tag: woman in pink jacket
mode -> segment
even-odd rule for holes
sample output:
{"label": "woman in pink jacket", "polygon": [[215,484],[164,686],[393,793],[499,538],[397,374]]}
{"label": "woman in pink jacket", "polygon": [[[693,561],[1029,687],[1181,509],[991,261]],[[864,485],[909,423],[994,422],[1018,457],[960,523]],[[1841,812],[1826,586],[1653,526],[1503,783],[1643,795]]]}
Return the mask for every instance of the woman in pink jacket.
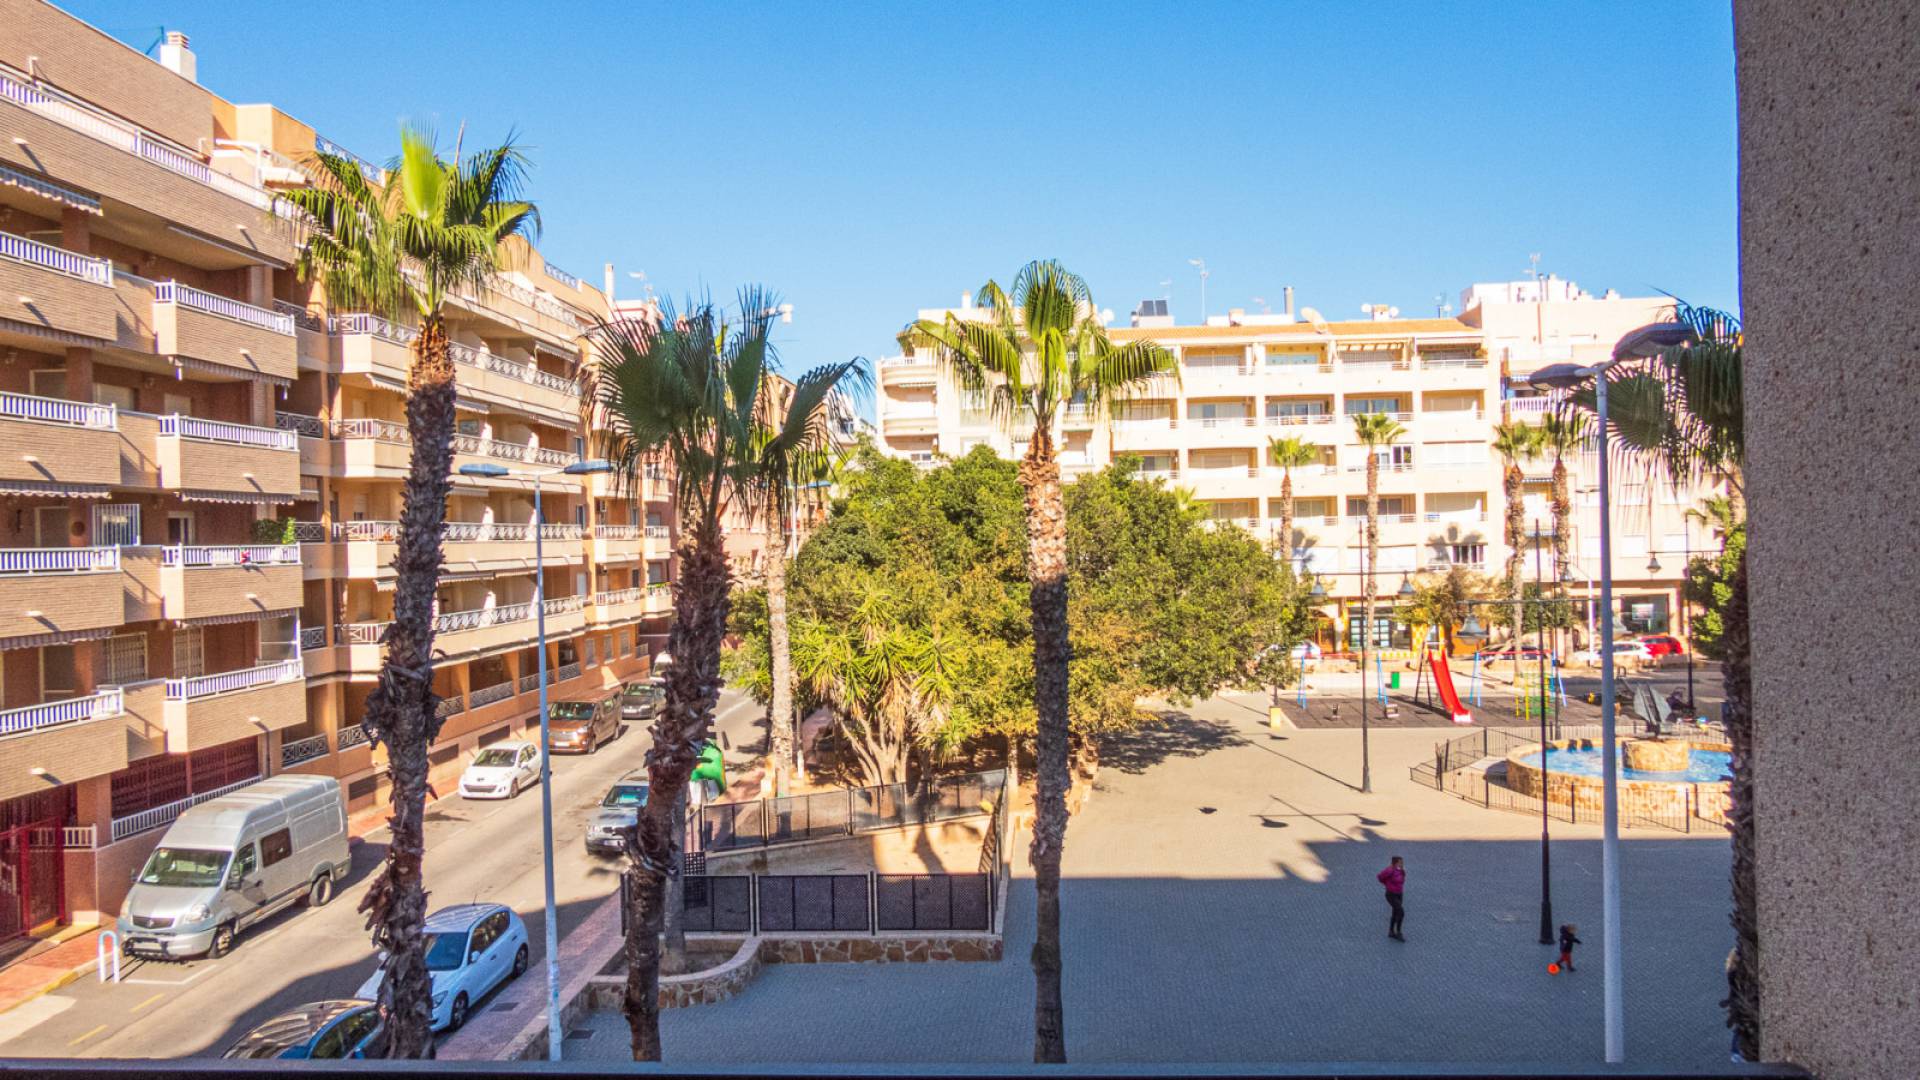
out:
{"label": "woman in pink jacket", "polygon": [[1389,866],[1377,875],[1377,880],[1384,886],[1386,899],[1390,909],[1389,937],[1394,940],[1406,942],[1401,930],[1404,917],[1403,897],[1405,877],[1403,859],[1398,856],[1393,856]]}

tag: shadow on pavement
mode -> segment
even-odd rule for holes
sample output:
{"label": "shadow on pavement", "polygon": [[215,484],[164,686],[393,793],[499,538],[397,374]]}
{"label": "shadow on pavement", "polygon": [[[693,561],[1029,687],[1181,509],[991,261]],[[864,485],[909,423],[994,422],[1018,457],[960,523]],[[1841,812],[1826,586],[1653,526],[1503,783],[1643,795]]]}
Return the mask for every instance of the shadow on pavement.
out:
{"label": "shadow on pavement", "polygon": [[1102,743],[1100,752],[1102,768],[1112,768],[1124,773],[1137,774],[1172,757],[1198,757],[1215,750],[1247,744],[1247,740],[1228,722],[1202,719],[1178,710],[1164,710],[1154,714],[1158,719],[1131,731],[1110,736]]}

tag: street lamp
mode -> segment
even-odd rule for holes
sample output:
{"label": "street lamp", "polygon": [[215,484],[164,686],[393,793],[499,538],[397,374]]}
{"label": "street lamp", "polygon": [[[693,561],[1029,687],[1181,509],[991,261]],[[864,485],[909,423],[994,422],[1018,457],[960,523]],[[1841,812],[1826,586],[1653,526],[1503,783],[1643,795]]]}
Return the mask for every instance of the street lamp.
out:
{"label": "street lamp", "polygon": [[582,475],[613,472],[613,467],[604,459],[588,459],[555,469],[519,472],[490,462],[461,465],[457,471],[460,475],[495,479],[515,474],[533,479],[535,559],[533,607],[536,615],[538,704],[541,739],[540,763],[544,878],[544,920],[548,1007],[548,1060],[560,1061],[563,1036],[561,1021],[557,918],[555,893],[552,803],[550,777],[549,730],[543,572],[541,478],[555,474]]}
{"label": "street lamp", "polygon": [[1199,273],[1202,311],[1201,325],[1205,325],[1207,316],[1206,299],[1206,289],[1207,279],[1211,275],[1203,258],[1193,258],[1188,260],[1189,264],[1197,268]]}
{"label": "street lamp", "polygon": [[[1612,1063],[1624,1062],[1624,1000],[1622,966],[1618,817],[1618,765],[1616,741],[1615,663],[1610,638],[1601,649],[1602,677],[1601,697],[1603,790],[1602,945],[1605,1061]],[[1608,370],[1624,360],[1656,356],[1663,350],[1697,341],[1697,335],[1686,323],[1655,323],[1633,330],[1618,340],[1609,359],[1587,367],[1570,363],[1546,365],[1527,378],[1531,386],[1544,390],[1569,390],[1592,382],[1595,389],[1601,555],[1600,601],[1609,621],[1613,613],[1608,451]]]}

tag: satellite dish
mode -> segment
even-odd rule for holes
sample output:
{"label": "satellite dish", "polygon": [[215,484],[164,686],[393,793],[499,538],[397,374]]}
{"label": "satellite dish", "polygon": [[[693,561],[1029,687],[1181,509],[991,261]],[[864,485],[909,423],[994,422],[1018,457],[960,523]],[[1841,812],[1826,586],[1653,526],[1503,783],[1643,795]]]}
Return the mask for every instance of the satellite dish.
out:
{"label": "satellite dish", "polygon": [[1331,333],[1330,327],[1325,319],[1314,307],[1303,307],[1300,311],[1301,318],[1311,324],[1316,331],[1327,334]]}
{"label": "satellite dish", "polygon": [[1370,303],[1363,303],[1361,306],[1361,311],[1365,314],[1373,314],[1374,306]]}

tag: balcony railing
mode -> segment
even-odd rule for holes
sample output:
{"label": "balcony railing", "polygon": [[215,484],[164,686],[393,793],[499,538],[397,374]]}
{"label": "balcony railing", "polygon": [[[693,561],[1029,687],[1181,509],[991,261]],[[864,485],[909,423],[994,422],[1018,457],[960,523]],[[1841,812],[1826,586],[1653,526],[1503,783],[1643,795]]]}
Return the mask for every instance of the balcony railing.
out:
{"label": "balcony railing", "polygon": [[[491,522],[447,522],[443,524],[442,539],[446,542],[468,543],[477,542],[524,542],[532,539],[531,526],[523,523]],[[397,542],[401,525],[398,521],[361,521],[335,522],[332,529],[336,541],[388,543]]]}
{"label": "balcony railing", "polygon": [[298,327],[321,333],[328,332],[329,320],[304,306],[276,298],[272,303],[273,310],[291,318]]}
{"label": "balcony railing", "polygon": [[1438,356],[1432,358],[1422,355],[1419,358],[1422,369],[1453,369],[1484,368],[1489,362],[1483,357]]}
{"label": "balcony railing", "polygon": [[191,807],[237,790],[257,782],[261,778],[256,776],[197,794],[124,817],[113,819],[110,828],[111,839],[115,842],[138,833],[161,827],[170,823]]}
{"label": "balcony railing", "polygon": [[1329,412],[1304,414],[1269,414],[1263,419],[1266,426],[1289,426],[1324,425],[1333,423],[1337,415]]}
{"label": "balcony railing", "polygon": [[316,151],[344,159],[355,164],[366,179],[377,186],[385,182],[385,170],[325,137],[316,135],[315,140]]}
{"label": "balcony railing", "polygon": [[1556,398],[1541,396],[1539,397],[1517,398],[1509,399],[1504,403],[1509,412],[1515,416],[1541,415],[1552,412]]}
{"label": "balcony railing", "polygon": [[278,412],[275,417],[276,427],[281,430],[293,432],[297,436],[323,439],[327,437],[327,427],[326,422],[317,417],[285,412]]}
{"label": "balcony railing", "polygon": [[0,575],[68,574],[117,571],[121,568],[120,547],[65,547],[33,549],[0,549]]}
{"label": "balcony railing", "polygon": [[158,416],[158,433],[162,436],[174,436],[202,441],[220,442],[276,450],[298,450],[297,435],[295,431],[208,420],[174,414]]}
{"label": "balcony railing", "polygon": [[882,358],[879,365],[883,368],[929,366],[934,362],[932,356],[908,355]]}
{"label": "balcony railing", "polygon": [[584,609],[586,597],[581,595],[550,598],[543,601],[544,610],[547,615],[555,615],[578,611]]}
{"label": "balcony railing", "polygon": [[550,523],[540,525],[540,537],[544,540],[579,540],[585,537],[586,529],[584,525],[572,523]]}
{"label": "balcony railing", "polygon": [[582,282],[578,277],[555,266],[550,263],[545,263],[544,268],[547,275],[555,281],[576,289],[581,288]]}
{"label": "balcony railing", "polygon": [[[669,527],[663,524],[649,524],[644,527],[644,536],[649,539],[668,539],[670,535]],[[927,460],[931,460],[930,454]]]}
{"label": "balcony railing", "polygon": [[[1377,521],[1381,524],[1398,523],[1412,523],[1420,519],[1420,515],[1413,513],[1387,513],[1383,512],[1378,515]],[[1345,517],[1349,523],[1364,524],[1368,516],[1363,512],[1360,513],[1350,513]]]}
{"label": "balcony railing", "polygon": [[110,404],[97,404],[56,399],[0,391],[0,417],[55,423],[101,430],[116,430],[118,426],[116,407]]}
{"label": "balcony railing", "polygon": [[328,535],[327,527],[323,522],[309,521],[294,521],[293,526],[293,536],[295,541],[301,543],[313,543],[326,542]]}
{"label": "balcony railing", "polygon": [[515,692],[515,684],[511,682],[503,682],[472,690],[468,696],[470,707],[474,709],[512,697]]}
{"label": "balcony railing", "polygon": [[333,435],[342,439],[368,439],[404,445],[410,444],[410,437],[404,423],[390,420],[365,418],[355,418],[333,421]]}
{"label": "balcony railing", "polygon": [[51,727],[74,722],[115,716],[123,711],[124,701],[122,689],[115,687],[90,696],[45,703],[0,712],[0,735],[8,735]]}
{"label": "balcony railing", "polygon": [[558,670],[557,681],[566,681],[579,677],[582,669],[580,663],[569,663],[561,666]]}
{"label": "balcony railing", "polygon": [[351,748],[371,742],[371,736],[363,724],[356,724],[339,729],[336,739],[336,752],[343,752]]}
{"label": "balcony railing", "polygon": [[634,540],[642,537],[642,526],[636,525],[600,524],[593,527],[593,534],[596,539],[615,540]]}
{"label": "balcony railing", "polygon": [[329,317],[327,323],[328,333],[337,336],[369,335],[402,346],[410,345],[418,336],[418,329],[397,325],[382,317],[367,313],[351,313]]}
{"label": "balcony railing", "polygon": [[0,232],[0,257],[8,258],[104,286],[112,286],[112,265],[106,260],[84,255],[10,233]]}
{"label": "balcony railing", "polygon": [[639,587],[632,587],[627,589],[595,592],[593,601],[596,606],[611,606],[640,600],[644,594],[645,590]]}
{"label": "balcony railing", "polygon": [[1428,522],[1450,522],[1463,523],[1484,522],[1488,520],[1488,516],[1485,510],[1460,510],[1458,511],[1430,511],[1425,513],[1424,520]]}
{"label": "balcony railing", "polygon": [[171,280],[155,282],[154,298],[157,303],[173,303],[209,314],[233,320],[267,331],[291,336],[294,332],[294,320],[290,314],[264,308],[208,292]]}
{"label": "balcony railing", "polygon": [[325,627],[321,626],[301,627],[300,636],[300,647],[303,652],[325,648],[327,643]]}
{"label": "balcony railing", "polygon": [[210,546],[175,546],[161,548],[161,565],[171,567],[200,568],[246,566],[301,565],[299,544],[282,545]]}
{"label": "balcony railing", "polygon": [[167,700],[192,700],[214,695],[301,679],[305,675],[302,663],[298,658],[227,672],[184,678],[166,680],[165,691]]}
{"label": "balcony railing", "polygon": [[281,749],[281,768],[288,768],[326,755],[328,751],[328,738],[322,734],[306,738],[283,743]]}
{"label": "balcony railing", "polygon": [[562,467],[576,463],[580,460],[579,455],[569,452],[546,447],[535,447],[530,450],[529,458],[536,463]]}
{"label": "balcony railing", "polygon": [[1248,416],[1242,417],[1186,417],[1186,424],[1205,429],[1232,428],[1244,428],[1256,426],[1260,423],[1259,418]]}

